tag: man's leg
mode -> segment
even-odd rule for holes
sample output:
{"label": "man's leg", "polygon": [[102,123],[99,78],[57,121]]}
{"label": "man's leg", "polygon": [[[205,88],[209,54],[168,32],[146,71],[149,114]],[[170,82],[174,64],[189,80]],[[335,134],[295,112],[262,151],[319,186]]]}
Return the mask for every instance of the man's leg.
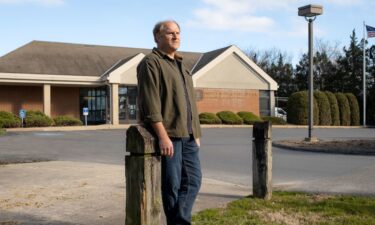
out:
{"label": "man's leg", "polygon": [[201,184],[202,177],[199,156],[199,148],[193,137],[192,135],[190,138],[182,138],[182,163],[181,180],[181,184],[179,192],[179,216],[176,221],[176,224],[191,224],[191,215],[192,209],[200,188]]}
{"label": "man's leg", "polygon": [[178,202],[179,196],[178,198],[180,188],[181,180],[182,158],[182,142],[181,138],[171,138],[173,145],[174,150],[174,154],[172,158],[164,156],[162,158],[162,195],[164,211],[166,216],[167,222],[168,225],[177,225],[175,222],[176,216],[178,216]]}

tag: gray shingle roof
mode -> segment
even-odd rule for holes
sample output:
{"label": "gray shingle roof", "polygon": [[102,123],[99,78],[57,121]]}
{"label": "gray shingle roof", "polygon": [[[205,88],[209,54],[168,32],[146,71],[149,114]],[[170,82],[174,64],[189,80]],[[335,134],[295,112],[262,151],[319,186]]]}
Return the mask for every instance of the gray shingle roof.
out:
{"label": "gray shingle roof", "polygon": [[[117,63],[124,63],[139,53],[148,54],[152,49],[132,48],[93,45],[37,41],[33,41],[9,53],[0,58],[0,72],[9,73],[49,74],[56,75],[69,75],[92,76],[100,76]],[[180,52],[184,59],[186,65],[190,70],[194,66],[202,54],[191,52]]]}
{"label": "gray shingle roof", "polygon": [[201,58],[197,64],[193,69],[192,73],[194,74],[217,57],[229,48],[232,46],[228,46],[226,47],[212,51],[208,52],[203,54]]}

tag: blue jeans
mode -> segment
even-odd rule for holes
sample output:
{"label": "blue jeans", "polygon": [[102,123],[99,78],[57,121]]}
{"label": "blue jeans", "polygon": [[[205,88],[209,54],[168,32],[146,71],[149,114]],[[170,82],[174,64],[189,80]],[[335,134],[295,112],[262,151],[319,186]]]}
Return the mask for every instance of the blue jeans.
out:
{"label": "blue jeans", "polygon": [[200,188],[202,177],[199,156],[199,148],[193,136],[189,138],[171,138],[174,149],[174,154],[172,158],[168,157],[162,157],[162,193],[163,205],[168,225],[191,225],[191,212]]}

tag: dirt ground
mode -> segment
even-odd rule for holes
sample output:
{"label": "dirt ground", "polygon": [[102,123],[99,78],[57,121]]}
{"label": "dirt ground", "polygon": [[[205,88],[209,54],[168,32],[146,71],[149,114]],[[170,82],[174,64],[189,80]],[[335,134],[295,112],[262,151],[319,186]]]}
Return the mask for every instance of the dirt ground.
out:
{"label": "dirt ground", "polygon": [[320,140],[317,142],[307,142],[303,140],[287,140],[277,141],[273,142],[273,146],[283,148],[294,150],[300,150],[316,152],[335,153],[344,154],[367,155],[375,155],[375,138],[370,140]]}

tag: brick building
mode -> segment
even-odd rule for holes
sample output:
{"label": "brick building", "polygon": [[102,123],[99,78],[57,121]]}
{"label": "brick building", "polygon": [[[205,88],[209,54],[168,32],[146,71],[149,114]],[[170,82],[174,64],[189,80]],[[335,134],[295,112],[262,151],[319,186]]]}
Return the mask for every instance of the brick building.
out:
{"label": "brick building", "polygon": [[[19,109],[32,110],[39,110],[52,117],[60,115],[67,115],[82,119],[82,107],[89,107],[88,121],[92,124],[109,123],[115,124],[136,122],[137,116],[137,89],[136,68],[138,64],[152,49],[147,49],[116,47],[36,41],[32,41],[0,58],[0,111],[6,111],[18,114]],[[239,49],[235,46],[229,46],[206,53],[180,52],[187,67],[191,72],[196,90],[198,108],[199,112],[216,112],[224,110],[239,111],[251,111],[258,115],[274,115],[274,93],[277,89],[277,83],[254,63]]]}

